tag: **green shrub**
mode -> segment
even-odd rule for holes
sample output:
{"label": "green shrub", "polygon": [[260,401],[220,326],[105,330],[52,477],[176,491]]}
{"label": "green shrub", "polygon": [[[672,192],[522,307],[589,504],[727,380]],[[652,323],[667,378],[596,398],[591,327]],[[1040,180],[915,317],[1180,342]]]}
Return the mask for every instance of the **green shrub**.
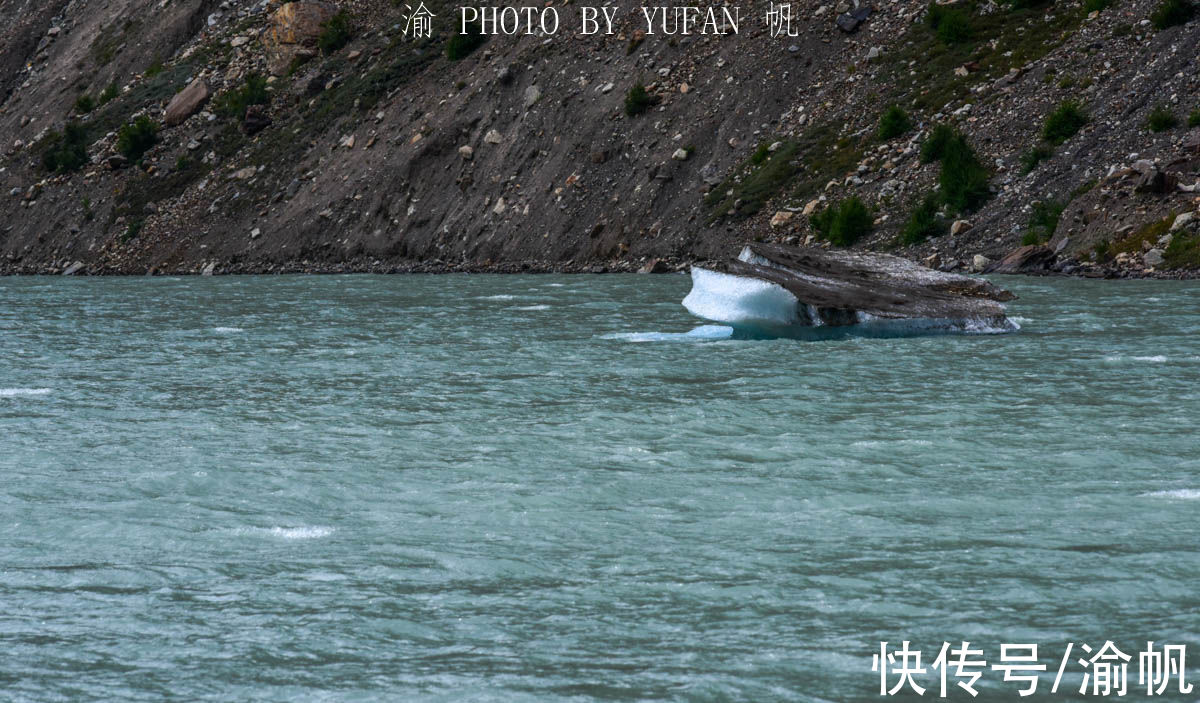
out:
{"label": "green shrub", "polygon": [[1093,12],[1101,12],[1108,8],[1111,4],[1113,0],[1085,0],[1084,7],[1086,12],[1090,13]]}
{"label": "green shrub", "polygon": [[84,94],[79,96],[74,105],[75,112],[82,115],[90,112],[95,109],[96,105],[95,101],[90,95]]}
{"label": "green shrub", "polygon": [[873,215],[859,197],[854,196],[811,216],[811,223],[821,239],[827,240],[837,246],[851,246],[873,229]]}
{"label": "green shrub", "polygon": [[100,94],[98,100],[98,104],[101,106],[105,105],[115,99],[119,94],[119,89],[115,81],[109,84]]}
{"label": "green shrub", "polygon": [[151,64],[147,68],[144,73],[144,77],[151,78],[160,74],[161,74],[164,69],[163,61],[158,57],[156,55]]}
{"label": "green shrub", "polygon": [[88,162],[86,132],[82,126],[76,123],[68,123],[62,133],[52,131],[47,137],[45,150],[42,156],[43,166],[49,171],[56,173],[66,173],[78,170]]}
{"label": "green shrub", "polygon": [[120,240],[123,244],[138,237],[145,224],[145,219],[137,219],[130,222],[125,231],[120,237]]}
{"label": "green shrub", "polygon": [[1061,145],[1079,132],[1088,121],[1088,116],[1078,103],[1071,100],[1062,104],[1047,117],[1042,133],[1044,139],[1054,145]]}
{"label": "green shrub", "polygon": [[939,124],[933,130],[922,146],[920,153],[920,162],[925,165],[941,159],[946,146],[955,136],[955,131],[947,125]]}
{"label": "green shrub", "polygon": [[949,46],[964,44],[970,41],[973,31],[968,14],[964,11],[936,4],[931,4],[926,17],[926,24],[933,31],[940,41]]}
{"label": "green shrub", "polygon": [[215,100],[214,111],[219,115],[240,119],[244,119],[247,109],[252,105],[265,105],[269,103],[270,96],[267,90],[267,80],[257,73],[252,73],[247,76],[242,87],[224,92]]}
{"label": "green shrub", "polygon": [[1187,124],[1189,128],[1200,127],[1200,107],[1190,113]]}
{"label": "green shrub", "polygon": [[1034,203],[1029,223],[1029,228],[1023,244],[1038,244],[1049,241],[1053,237],[1066,206],[1065,202],[1054,200]]}
{"label": "green shrub", "polygon": [[1041,239],[1037,233],[1028,230],[1022,238],[1021,243],[1023,246],[1036,245],[1041,243]]}
{"label": "green shrub", "polygon": [[1021,171],[1022,175],[1027,175],[1033,171],[1044,161],[1050,159],[1053,155],[1053,149],[1045,145],[1037,145],[1022,155],[1021,160]]}
{"label": "green shrub", "polygon": [[118,133],[117,150],[132,162],[137,162],[152,147],[157,143],[158,124],[144,114],[133,122],[122,126]]}
{"label": "green shrub", "polygon": [[764,141],[759,144],[755,151],[751,154],[750,161],[752,164],[759,165],[766,161],[770,154],[770,149],[768,143]]}
{"label": "green shrub", "polygon": [[643,84],[639,80],[627,93],[624,104],[624,108],[625,114],[632,117],[647,112],[650,108],[656,102],[653,97],[648,94]]}
{"label": "green shrub", "polygon": [[964,137],[956,134],[946,145],[941,158],[942,166],[939,179],[943,201],[955,211],[962,212],[973,210],[983,204],[991,195],[988,183],[990,175]]}
{"label": "green shrub", "polygon": [[905,134],[911,130],[913,126],[911,119],[905,111],[897,105],[893,105],[886,110],[880,120],[878,134],[880,141],[887,141]]}
{"label": "green shrub", "polygon": [[349,43],[352,37],[352,28],[349,14],[342,9],[321,25],[321,32],[318,38],[318,46],[324,55],[338,51]]}
{"label": "green shrub", "polygon": [[1154,27],[1159,30],[1164,30],[1171,27],[1185,24],[1193,19],[1197,13],[1196,4],[1191,0],[1163,0],[1151,15],[1150,19]]}
{"label": "green shrub", "polygon": [[481,46],[487,41],[487,35],[480,33],[470,32],[472,33],[458,34],[451,36],[446,45],[446,54],[449,59],[453,61],[458,61],[464,59]]}
{"label": "green shrub", "polygon": [[915,209],[900,234],[900,242],[904,245],[913,245],[918,244],[928,239],[940,236],[946,232],[946,223],[939,215],[939,200],[932,194],[927,194]]}
{"label": "green shrub", "polygon": [[1179,121],[1175,114],[1166,106],[1159,106],[1152,110],[1147,119],[1147,128],[1153,132],[1160,132],[1168,130],[1178,126]]}

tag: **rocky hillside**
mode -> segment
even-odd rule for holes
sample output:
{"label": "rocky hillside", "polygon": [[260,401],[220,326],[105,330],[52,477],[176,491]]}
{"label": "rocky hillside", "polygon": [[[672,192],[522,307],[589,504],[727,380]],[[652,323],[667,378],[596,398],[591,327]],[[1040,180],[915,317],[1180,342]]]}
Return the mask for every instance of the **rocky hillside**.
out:
{"label": "rocky hillside", "polygon": [[793,3],[792,36],[771,37],[764,4],[745,5],[738,35],[646,36],[639,4],[620,1],[614,36],[580,36],[576,4],[560,3],[562,28],[556,35],[456,36],[456,4],[434,0],[434,37],[405,38],[406,5],[386,0],[281,3],[264,0],[0,0],[0,123],[0,272],[102,273],[397,270],[670,270],[691,261],[727,255],[745,239],[891,250],[945,269],[1059,270],[1086,275],[1191,275],[1200,264],[1200,107],[1200,12],[1191,0],[978,1]]}

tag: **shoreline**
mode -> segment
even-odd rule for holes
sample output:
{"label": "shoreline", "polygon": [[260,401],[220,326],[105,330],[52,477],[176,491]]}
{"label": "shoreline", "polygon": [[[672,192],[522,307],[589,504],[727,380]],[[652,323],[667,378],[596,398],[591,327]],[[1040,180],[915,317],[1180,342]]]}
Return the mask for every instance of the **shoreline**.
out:
{"label": "shoreline", "polygon": [[[199,266],[193,265],[154,267],[141,272],[113,267],[90,269],[83,262],[23,265],[5,262],[0,264],[0,277],[68,276],[75,277],[215,276],[288,275],[393,275],[416,274],[434,275],[473,274],[509,275],[518,274],[584,274],[591,275],[614,274],[687,274],[693,266],[712,265],[709,259],[658,260],[653,258],[650,262],[619,260],[583,263],[538,260],[494,263],[464,262],[453,264],[442,261],[388,261],[376,260],[332,263],[307,261],[226,263],[209,262]],[[1048,271],[990,274],[1003,276],[1044,277],[1101,280],[1200,280],[1200,270],[1185,269],[1156,271],[1110,265],[1081,265],[1070,273]],[[973,273],[960,268],[950,270],[957,273]]]}

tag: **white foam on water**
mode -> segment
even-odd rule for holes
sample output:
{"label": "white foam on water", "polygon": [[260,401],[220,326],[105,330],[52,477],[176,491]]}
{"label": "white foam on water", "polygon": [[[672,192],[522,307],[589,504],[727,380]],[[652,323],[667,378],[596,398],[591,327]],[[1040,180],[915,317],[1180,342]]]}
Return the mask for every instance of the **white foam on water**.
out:
{"label": "white foam on water", "polygon": [[304,527],[274,527],[269,529],[268,532],[272,536],[290,540],[313,539],[327,537],[333,533],[333,528],[316,526],[306,526]]}
{"label": "white foam on water", "polygon": [[551,284],[546,284],[548,288],[549,287],[565,287],[565,284],[559,283],[549,283]]}
{"label": "white foam on water", "polygon": [[791,326],[799,322],[797,314],[797,298],[781,286],[755,278],[743,277],[692,267],[693,287],[682,303],[692,315],[705,319],[739,328],[756,328],[766,330]]}
{"label": "white foam on water", "polygon": [[47,388],[0,388],[0,397],[38,396],[46,395],[51,393],[53,389]]}
{"label": "white foam on water", "polygon": [[1120,355],[1109,355],[1104,358],[1104,361],[1110,363],[1119,363],[1123,361],[1149,362],[1154,363],[1164,363],[1170,359],[1165,355],[1146,356],[1139,356],[1127,357]]}
{"label": "white foam on water", "polygon": [[214,332],[222,334],[239,333],[244,332],[244,328],[234,327],[214,327]]}
{"label": "white foam on water", "polygon": [[704,341],[723,340],[731,338],[734,332],[733,327],[714,325],[705,325],[684,333],[647,332],[643,333],[619,333],[603,335],[601,339],[643,343],[648,342],[697,341]]}
{"label": "white foam on water", "polygon": [[536,311],[549,310],[551,306],[547,305],[534,305],[530,306],[518,307],[514,310],[523,311]]}
{"label": "white foam on water", "polygon": [[1186,500],[1200,500],[1200,489],[1176,489],[1174,490],[1159,491],[1141,494],[1141,497],[1156,497],[1177,499]]}
{"label": "white foam on water", "polygon": [[501,294],[502,295],[482,296],[475,298],[481,300],[500,300],[498,301],[512,300],[517,297],[513,295]]}

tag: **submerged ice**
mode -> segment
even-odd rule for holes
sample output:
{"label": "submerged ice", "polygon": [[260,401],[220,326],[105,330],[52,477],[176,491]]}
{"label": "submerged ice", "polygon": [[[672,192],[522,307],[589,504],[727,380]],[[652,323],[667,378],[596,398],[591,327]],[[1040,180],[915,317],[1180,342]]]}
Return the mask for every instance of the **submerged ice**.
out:
{"label": "submerged ice", "polygon": [[731,327],[736,337],[779,337],[828,338],[846,336],[897,336],[938,333],[1004,333],[1020,329],[1005,316],[1002,302],[1014,296],[982,279],[938,272],[889,255],[789,248],[772,245],[748,245],[737,259],[708,268],[693,267],[692,288],[682,303],[696,317]]}

